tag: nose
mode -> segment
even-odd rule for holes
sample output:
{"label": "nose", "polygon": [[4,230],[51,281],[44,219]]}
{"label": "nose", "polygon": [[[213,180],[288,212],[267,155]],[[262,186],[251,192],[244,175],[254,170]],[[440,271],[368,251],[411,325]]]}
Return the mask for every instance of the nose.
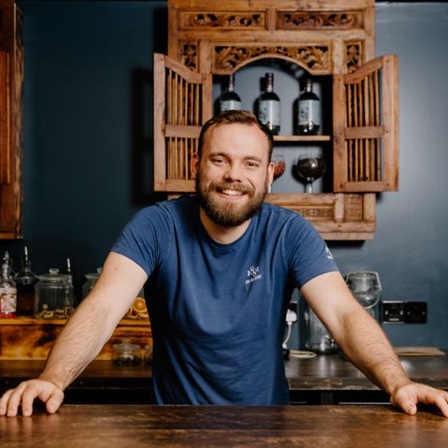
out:
{"label": "nose", "polygon": [[242,171],[240,166],[236,163],[229,163],[225,172],[224,175],[225,180],[230,181],[240,181],[242,178]]}

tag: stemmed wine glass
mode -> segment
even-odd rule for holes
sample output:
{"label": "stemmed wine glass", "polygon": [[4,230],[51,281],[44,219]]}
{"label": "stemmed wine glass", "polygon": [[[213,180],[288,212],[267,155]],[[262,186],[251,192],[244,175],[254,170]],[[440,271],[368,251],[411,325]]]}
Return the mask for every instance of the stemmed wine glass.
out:
{"label": "stemmed wine glass", "polygon": [[305,182],[305,192],[309,194],[313,193],[313,189],[312,185],[315,180],[319,178],[325,173],[326,169],[326,165],[325,158],[321,156],[300,155],[295,167],[297,173]]}
{"label": "stemmed wine glass", "polygon": [[[285,171],[286,166],[284,156],[281,154],[273,154],[271,159],[274,164],[274,174],[273,179],[274,181],[283,175]],[[268,192],[270,193],[271,191],[271,185]]]}

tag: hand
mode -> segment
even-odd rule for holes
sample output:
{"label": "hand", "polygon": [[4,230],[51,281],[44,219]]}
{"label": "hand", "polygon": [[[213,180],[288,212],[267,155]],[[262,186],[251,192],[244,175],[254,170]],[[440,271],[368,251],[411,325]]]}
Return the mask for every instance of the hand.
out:
{"label": "hand", "polygon": [[420,403],[429,405],[433,405],[439,408],[443,415],[448,418],[448,392],[436,389],[420,383],[414,383],[414,382],[399,388],[391,397],[391,403],[395,406],[399,407],[406,413],[410,415],[415,415],[417,411],[417,404]]}
{"label": "hand", "polygon": [[64,397],[64,392],[51,382],[38,379],[21,382],[16,388],[6,391],[0,400],[0,415],[15,416],[18,414],[18,409],[21,404],[23,416],[31,416],[33,412],[33,403],[36,398],[45,403],[47,412],[51,414],[55,413],[59,408],[63,401]]}

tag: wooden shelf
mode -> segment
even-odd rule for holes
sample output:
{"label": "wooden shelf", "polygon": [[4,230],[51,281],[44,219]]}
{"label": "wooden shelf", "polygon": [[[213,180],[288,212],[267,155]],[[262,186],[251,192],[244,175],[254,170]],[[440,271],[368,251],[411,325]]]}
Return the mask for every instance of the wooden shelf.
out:
{"label": "wooden shelf", "polygon": [[[49,352],[56,338],[60,333],[66,323],[66,319],[40,319],[18,316],[19,317],[7,319],[0,319],[0,360],[15,359],[46,359]],[[130,338],[133,343],[139,344],[143,347],[152,343],[152,334],[149,319],[123,319],[116,328],[112,336],[96,359],[99,360],[108,360],[112,359],[113,345],[119,343],[125,338]]]}

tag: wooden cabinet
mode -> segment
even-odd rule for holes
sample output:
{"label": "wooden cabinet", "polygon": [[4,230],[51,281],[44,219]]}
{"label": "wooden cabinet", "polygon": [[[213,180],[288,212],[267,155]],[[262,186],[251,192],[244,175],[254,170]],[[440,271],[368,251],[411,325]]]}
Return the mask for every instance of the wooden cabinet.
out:
{"label": "wooden cabinet", "polygon": [[201,125],[213,115],[213,77],[232,73],[263,60],[279,59],[298,66],[316,79],[325,77],[331,80],[331,104],[323,104],[330,109],[331,122],[329,135],[314,136],[280,135],[275,137],[276,145],[326,145],[332,168],[330,192],[314,194],[279,192],[268,194],[267,201],[298,211],[314,225],[326,240],[357,240],[372,239],[375,231],[376,193],[398,190],[398,62],[396,56],[390,55],[375,58],[374,39],[374,0],[254,1],[236,0],[224,2],[209,2],[202,0],[168,0],[169,33],[168,38],[168,55],[154,54],[154,190],[177,194],[194,192],[194,179],[190,171],[189,161],[196,148]]}
{"label": "wooden cabinet", "polygon": [[[0,361],[16,359],[46,359],[56,339],[63,329],[66,323],[66,319],[41,319],[32,317],[18,316],[17,318],[11,319],[0,319]],[[104,346],[96,358],[98,360],[111,360],[113,357],[113,345],[122,343],[123,339],[131,339],[132,343],[139,344],[143,352],[146,345],[152,345],[152,333],[150,323],[148,318],[136,319],[138,318],[124,318],[120,321],[111,337]]]}
{"label": "wooden cabinet", "polygon": [[12,0],[0,0],[0,239],[12,239],[22,237],[22,102],[23,68],[22,19],[22,15],[20,11]]}

